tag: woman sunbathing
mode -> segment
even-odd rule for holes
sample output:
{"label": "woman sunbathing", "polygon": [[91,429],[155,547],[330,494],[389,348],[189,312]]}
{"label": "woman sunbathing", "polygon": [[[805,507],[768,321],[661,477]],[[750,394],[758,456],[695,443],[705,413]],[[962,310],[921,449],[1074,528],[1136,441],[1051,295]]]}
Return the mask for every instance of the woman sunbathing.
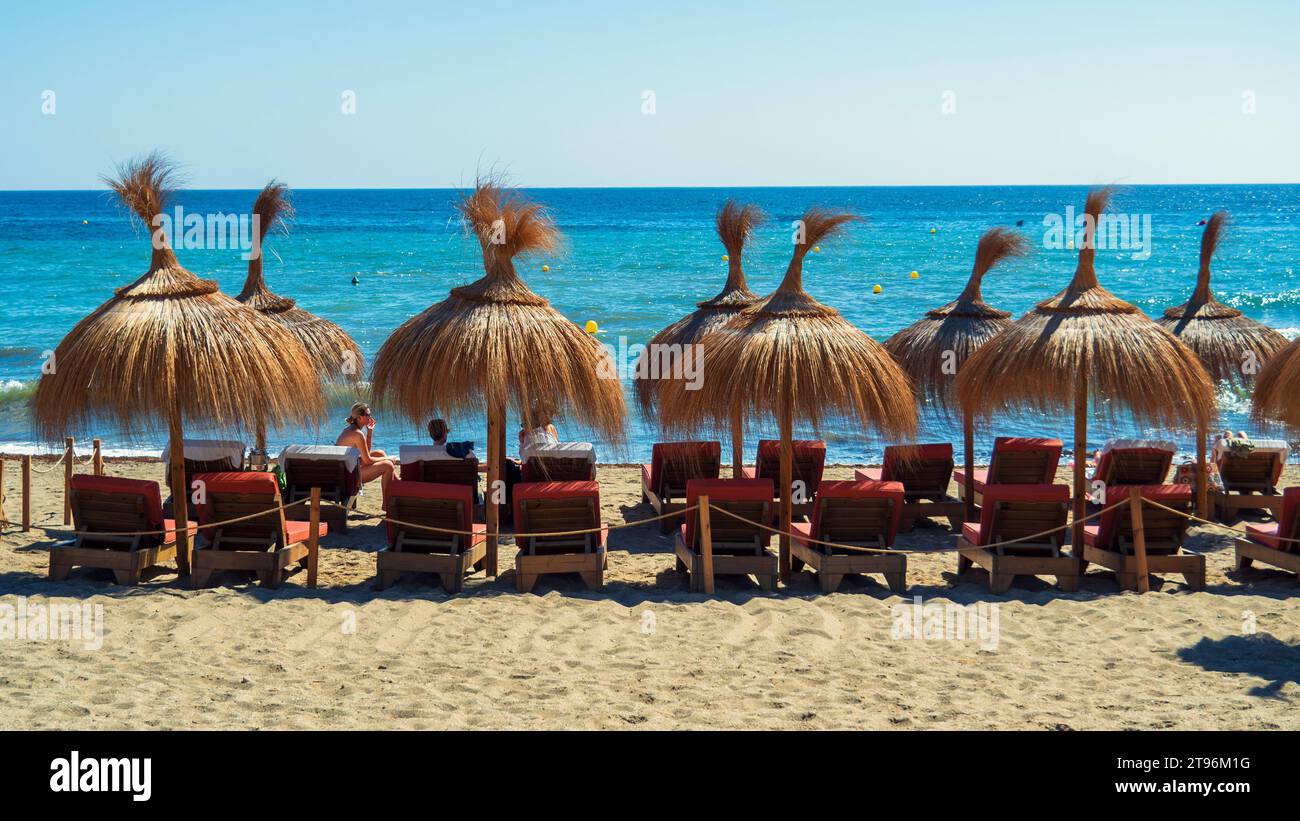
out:
{"label": "woman sunbathing", "polygon": [[386,456],[385,451],[373,449],[373,432],[376,422],[368,406],[364,403],[357,403],[352,406],[350,415],[347,420],[347,425],[336,440],[336,445],[355,448],[361,453],[361,480],[363,484],[378,478],[381,482],[381,488],[385,490],[396,469],[396,460]]}

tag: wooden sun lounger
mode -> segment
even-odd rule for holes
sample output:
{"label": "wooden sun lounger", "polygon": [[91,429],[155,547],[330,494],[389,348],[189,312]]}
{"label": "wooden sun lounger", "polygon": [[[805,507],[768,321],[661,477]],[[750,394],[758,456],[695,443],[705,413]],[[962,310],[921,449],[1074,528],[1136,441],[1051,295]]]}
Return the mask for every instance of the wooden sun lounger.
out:
{"label": "wooden sun lounger", "polygon": [[1228,451],[1216,456],[1216,463],[1224,488],[1212,488],[1210,495],[1216,519],[1232,519],[1242,510],[1267,510],[1277,519],[1282,509],[1282,498],[1278,493],[1276,486],[1281,476],[1285,460],[1284,455],[1273,450],[1257,450],[1248,454],[1238,455]]}
{"label": "wooden sun lounger", "polygon": [[[194,550],[192,584],[196,589],[206,586],[213,572],[223,570],[254,572],[264,587],[273,588],[280,586],[289,565],[296,563],[310,571],[308,543],[311,523],[286,520],[282,509],[277,480],[273,474],[257,472],[201,474],[197,478],[203,482],[206,500],[198,505],[200,524],[226,521],[262,513],[255,518],[216,528],[203,528],[204,543]],[[329,527],[321,521],[317,537],[326,535]]]}
{"label": "wooden sun lounger", "polygon": [[[713,574],[754,576],[762,590],[775,591],[779,564],[777,554],[767,548],[773,535],[764,528],[751,525],[747,522],[767,523],[771,520],[773,504],[773,482],[768,479],[694,479],[687,484],[687,508],[696,507],[700,495],[707,495],[712,504],[748,520],[743,521],[714,510],[710,516]],[[702,555],[698,511],[689,511],[674,540],[677,571],[687,572],[690,592],[704,592],[704,560]]]}
{"label": "wooden sun lounger", "polygon": [[1239,571],[1248,569],[1256,561],[1298,574],[1296,579],[1300,582],[1300,542],[1281,540],[1286,539],[1300,539],[1300,487],[1291,487],[1283,490],[1281,510],[1276,522],[1269,524],[1247,524],[1245,537],[1235,541],[1235,568]]}
{"label": "wooden sun lounger", "polygon": [[[71,487],[71,501],[74,525],[79,534],[73,545],[51,547],[48,578],[55,581],[66,579],[73,567],[110,569],[119,584],[138,584],[145,570],[176,559],[176,521],[164,518],[160,489],[156,482],[116,477],[73,475]],[[119,536],[102,534],[148,532],[169,529],[168,534],[145,536]],[[191,522],[188,527],[191,540],[197,532],[197,526]]]}
{"label": "wooden sun lounger", "polygon": [[[1037,485],[1054,483],[1055,477],[1063,447],[1061,440],[1023,437],[998,437],[995,441],[993,453],[988,470],[976,470],[973,477],[975,505],[983,506],[983,488],[988,485]],[[965,501],[965,476],[963,471],[954,471],[954,478],[957,484],[959,498]]]}
{"label": "wooden sun lounger", "polygon": [[[347,519],[348,510],[355,506],[356,497],[360,490],[360,468],[348,471],[346,462],[342,460],[288,456],[280,466],[284,472],[286,484],[286,503],[292,503],[309,497],[313,487],[320,488],[322,500],[335,502],[336,504],[320,505],[320,518],[334,531],[345,534],[348,530]],[[287,510],[286,515],[289,520],[306,521],[309,515],[308,505],[299,505]]]}
{"label": "wooden sun lounger", "polygon": [[805,564],[815,572],[822,592],[831,593],[837,589],[845,575],[877,573],[883,574],[891,590],[896,593],[905,592],[906,556],[901,554],[884,554],[812,543],[809,539],[868,548],[888,548],[892,546],[905,504],[904,486],[901,482],[843,481],[826,481],[821,484],[809,523],[792,523],[793,536],[791,540],[792,572],[798,572]]}
{"label": "wooden sun lounger", "polygon": [[[651,464],[641,466],[642,499],[651,505],[656,515],[665,515],[684,510],[687,483],[693,479],[717,479],[720,473],[721,447],[719,441],[696,442],[657,443],[653,445]],[[668,533],[681,523],[671,518],[665,518],[658,521],[660,533]]]}
{"label": "wooden sun lounger", "polygon": [[1067,524],[1070,492],[1067,485],[986,485],[980,521],[964,524],[958,542],[958,561],[957,572],[959,576],[976,564],[989,572],[989,590],[994,593],[1005,593],[1017,575],[1055,575],[1059,587],[1065,591],[1077,591],[1079,580],[1079,562],[1072,556],[1061,554],[1066,532],[1062,530],[1036,540],[991,548],[987,545],[1029,536]]}
{"label": "wooden sun lounger", "polygon": [[[376,554],[376,588],[381,590],[395,584],[403,572],[436,574],[448,594],[462,593],[465,575],[486,568],[486,525],[472,523],[473,490],[462,484],[437,484],[400,479],[390,481],[384,507],[386,516],[405,524],[387,523],[387,546]],[[470,536],[423,529],[407,524],[474,533]]]}
{"label": "wooden sun lounger", "polygon": [[948,489],[954,470],[953,449],[951,444],[928,444],[908,446],[890,446],[885,449],[883,467],[854,471],[857,481],[897,481],[903,483],[905,494],[899,528],[903,532],[911,531],[917,518],[945,517],[954,533],[959,530],[965,518],[965,504],[960,498],[949,495]]}
{"label": "wooden sun lounger", "polygon": [[[1188,520],[1182,516],[1148,505],[1142,505],[1141,516],[1148,574],[1174,573],[1183,575],[1191,590],[1204,590],[1206,575],[1206,561],[1203,555],[1185,554],[1182,549],[1186,536]],[[1085,524],[1082,573],[1086,571],[1087,563],[1094,563],[1113,571],[1121,590],[1138,590],[1137,564],[1133,548],[1133,522],[1131,509],[1124,507],[1105,512],[1096,523]],[[1192,488],[1188,485],[1148,485],[1140,488],[1142,496],[1168,507],[1188,513],[1192,512]],[[1130,487],[1118,485],[1106,485],[1106,506],[1112,505],[1130,496]]]}
{"label": "wooden sun lounger", "polygon": [[[824,473],[826,450],[825,442],[817,440],[795,440],[792,444],[792,486],[801,489],[804,502],[792,504],[792,517],[806,517],[811,514],[813,504]],[[759,440],[755,465],[742,467],[740,477],[750,479],[768,479],[779,489],[780,475],[780,440]],[[773,516],[777,514],[778,508],[773,506]]]}
{"label": "wooden sun lounger", "polygon": [[[513,501],[516,533],[545,533],[601,529],[599,486],[595,481],[521,483],[514,487]],[[608,563],[604,529],[593,532],[549,537],[519,537],[519,550],[516,557],[516,574],[517,590],[522,593],[530,592],[540,575],[576,572],[591,591],[603,590],[603,575]]]}

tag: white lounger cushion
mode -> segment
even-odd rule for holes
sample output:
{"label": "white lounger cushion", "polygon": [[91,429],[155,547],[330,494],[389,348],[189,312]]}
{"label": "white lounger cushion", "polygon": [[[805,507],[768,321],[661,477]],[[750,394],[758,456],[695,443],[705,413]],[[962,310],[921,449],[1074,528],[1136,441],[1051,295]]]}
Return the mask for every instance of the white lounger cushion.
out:
{"label": "white lounger cushion", "polygon": [[569,442],[547,445],[527,445],[522,450],[521,455],[524,460],[531,458],[584,458],[593,465],[596,461],[596,454],[594,444],[583,442]]}
{"label": "white lounger cushion", "polygon": [[329,445],[289,445],[282,450],[277,461],[283,467],[289,458],[301,460],[316,461],[344,461],[348,472],[356,471],[360,458],[360,452],[357,448]]}
{"label": "white lounger cushion", "polygon": [[[1255,452],[1276,453],[1284,462],[1289,454],[1290,449],[1286,441],[1274,439],[1251,439]],[[1221,438],[1215,441],[1213,451],[1215,462],[1220,461],[1229,449],[1227,440]]]}
{"label": "white lounger cushion", "polygon": [[1171,454],[1177,454],[1177,444],[1170,440],[1117,438],[1108,440],[1103,447],[1103,453],[1114,450],[1145,449],[1165,451]]}
{"label": "white lounger cushion", "polygon": [[[208,462],[226,459],[237,468],[242,468],[244,459],[245,447],[242,442],[231,440],[197,439],[182,439],[183,457],[188,460]],[[163,451],[163,462],[169,462],[169,448]]]}
{"label": "white lounger cushion", "polygon": [[[399,449],[399,456],[401,464],[410,464],[425,461],[457,460],[460,458],[449,455],[443,445],[422,444],[418,445],[410,445],[402,444]],[[465,458],[476,457],[472,450]]]}

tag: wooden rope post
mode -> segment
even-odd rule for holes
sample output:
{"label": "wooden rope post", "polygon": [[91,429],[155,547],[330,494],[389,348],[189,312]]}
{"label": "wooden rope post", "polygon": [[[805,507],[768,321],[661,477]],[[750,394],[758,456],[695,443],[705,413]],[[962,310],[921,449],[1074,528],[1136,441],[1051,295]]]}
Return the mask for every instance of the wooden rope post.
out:
{"label": "wooden rope post", "polygon": [[68,525],[72,523],[71,489],[74,455],[73,457],[74,439],[68,436],[65,440],[64,467],[64,501],[63,524]]}
{"label": "wooden rope post", "polygon": [[31,473],[32,457],[25,454],[22,458],[22,530],[27,533],[31,528]]}
{"label": "wooden rope post", "polygon": [[101,440],[96,438],[92,440],[93,446],[93,455],[92,459],[93,475],[100,476],[104,475],[104,464],[102,455]]}
{"label": "wooden rope post", "polygon": [[1136,584],[1138,593],[1145,593],[1149,591],[1149,580],[1142,507],[1143,503],[1139,487],[1131,487],[1129,502],[1134,544],[1136,572]]}
{"label": "wooden rope post", "polygon": [[965,503],[964,520],[968,522],[978,521],[979,517],[976,508],[974,496],[974,423],[973,416],[969,411],[965,411],[963,428],[964,464],[964,480],[963,495]]}
{"label": "wooden rope post", "polygon": [[700,527],[701,549],[701,560],[704,592],[709,595],[714,594],[714,579],[713,556],[709,498],[706,494],[698,498],[698,522]]}
{"label": "wooden rope post", "polygon": [[1210,519],[1208,495],[1208,479],[1206,441],[1208,434],[1207,425],[1198,425],[1197,459],[1196,464],[1197,478],[1194,486],[1196,490],[1197,513],[1202,519]]}
{"label": "wooden rope post", "polygon": [[319,531],[320,517],[320,487],[312,487],[310,497],[308,553],[308,567],[307,586],[313,589],[317,587],[318,569]]}

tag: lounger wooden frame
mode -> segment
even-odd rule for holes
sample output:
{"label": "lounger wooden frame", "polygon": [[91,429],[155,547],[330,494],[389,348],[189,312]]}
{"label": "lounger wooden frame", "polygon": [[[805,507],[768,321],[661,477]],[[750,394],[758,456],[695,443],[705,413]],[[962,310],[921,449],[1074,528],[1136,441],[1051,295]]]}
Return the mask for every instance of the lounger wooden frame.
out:
{"label": "lounger wooden frame", "polygon": [[219,521],[237,519],[259,513],[263,515],[240,522],[206,530],[204,543],[194,549],[191,581],[194,588],[206,587],[214,571],[233,570],[255,573],[263,587],[276,588],[282,583],[289,566],[296,563],[310,572],[307,541],[287,542],[283,513],[278,507],[279,501],[276,496],[263,493],[228,493],[209,490],[207,503],[212,519]]}
{"label": "lounger wooden frame", "polygon": [[[608,559],[606,547],[597,533],[585,533],[580,535],[548,537],[525,537],[521,539],[516,558],[516,586],[519,593],[531,592],[540,575],[567,573],[579,574],[586,587],[594,592],[602,590]],[[523,522],[516,522],[516,527],[526,532],[558,532],[588,529],[599,526],[600,520],[595,498],[590,496],[525,498],[518,501],[525,517]]]}
{"label": "lounger wooden frame", "polygon": [[680,524],[680,519],[671,518],[670,514],[682,512],[686,507],[686,484],[690,479],[705,478],[719,478],[721,457],[697,453],[673,458],[666,452],[662,458],[659,488],[650,487],[645,477],[642,477],[642,500],[650,504],[656,516],[666,516],[658,521],[659,533],[668,533]]}
{"label": "lounger wooden frame", "polygon": [[[466,575],[486,568],[486,538],[397,526],[397,536],[392,546],[386,546],[376,554],[376,589],[382,590],[396,583],[403,572],[436,574],[448,595],[463,592]],[[463,510],[463,502],[455,499],[430,499],[400,496],[389,498],[388,517],[404,522],[449,530],[468,531],[472,529],[472,512]]]}
{"label": "lounger wooden frame", "polygon": [[[868,550],[855,551],[850,547],[833,547],[809,543],[791,537],[792,572],[798,572],[806,565],[816,574],[821,592],[830,593],[838,589],[845,575],[883,574],[891,592],[904,593],[907,561],[904,554],[873,553]],[[887,548],[885,538],[893,512],[894,500],[868,497],[856,498],[822,497],[817,501],[821,506],[820,533],[810,533],[813,539],[864,548]],[[870,540],[853,539],[853,534],[876,533],[881,534]]]}
{"label": "lounger wooden frame", "polygon": [[[1064,534],[1063,530],[1039,542],[1022,542],[992,549],[970,543],[964,536],[959,536],[957,573],[959,577],[976,564],[988,572],[989,591],[993,593],[1006,593],[1017,575],[1054,576],[1062,591],[1071,592],[1078,590],[1080,562],[1075,557],[1062,553]],[[1069,501],[1036,501],[1007,500],[994,502],[997,507],[996,527],[990,539],[995,543],[1023,537],[1064,525],[1067,520]]]}
{"label": "lounger wooden frame", "polygon": [[[779,568],[778,555],[768,548],[772,533],[721,513],[715,513],[710,517],[712,540],[712,571],[714,575],[730,575],[753,576],[763,591],[775,591]],[[704,592],[704,557],[695,546],[685,544],[680,529],[674,538],[677,570],[688,573],[689,592]],[[763,522],[771,521],[773,503],[769,501],[728,500],[709,497],[713,507],[727,510],[750,521]]]}
{"label": "lounger wooden frame", "polygon": [[[1188,520],[1182,516],[1148,505],[1143,505],[1141,512],[1148,575],[1182,574],[1190,590],[1204,590],[1206,582],[1206,558],[1202,555],[1184,553],[1181,548],[1185,540]],[[1085,544],[1079,573],[1085,573],[1090,562],[1114,572],[1121,591],[1138,591],[1137,557],[1132,549],[1133,545],[1134,524],[1129,510],[1116,511],[1118,551]],[[1184,504],[1189,513],[1192,503],[1190,499]],[[1173,506],[1169,501],[1161,501],[1165,506]]]}
{"label": "lounger wooden frame", "polygon": [[[330,501],[336,504],[321,505],[320,512],[321,521],[326,522],[332,532],[347,533],[347,511],[355,505],[355,496],[345,497],[348,471],[344,460],[314,459],[290,456],[281,467],[285,472],[287,497],[285,503],[289,504],[309,497],[311,488],[319,486],[321,501]],[[286,517],[291,520],[306,521],[309,514],[308,505],[299,505],[285,510]]]}
{"label": "lounger wooden frame", "polygon": [[143,496],[126,493],[115,493],[74,489],[70,495],[74,522],[79,534],[73,545],[50,547],[48,579],[55,581],[65,580],[75,566],[111,570],[118,584],[138,585],[145,570],[176,559],[176,540],[163,544],[163,537],[97,535],[85,529],[100,530],[110,533],[141,532],[157,529],[162,525],[150,526]]}

